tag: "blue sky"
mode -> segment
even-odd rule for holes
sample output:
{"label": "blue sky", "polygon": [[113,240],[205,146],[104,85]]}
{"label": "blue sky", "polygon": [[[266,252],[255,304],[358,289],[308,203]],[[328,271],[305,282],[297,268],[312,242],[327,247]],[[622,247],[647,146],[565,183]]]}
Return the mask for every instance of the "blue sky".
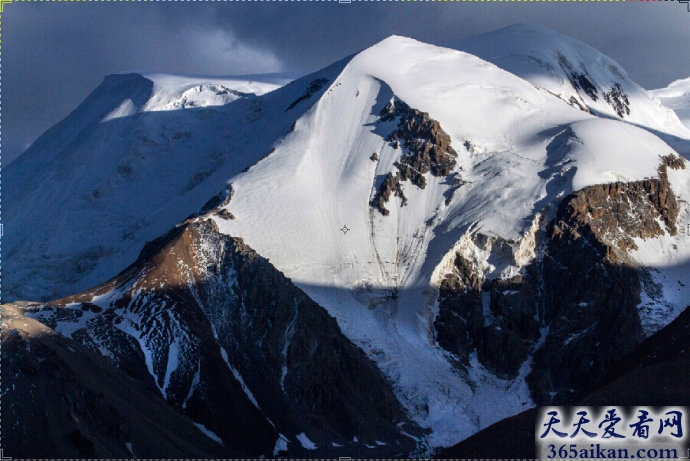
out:
{"label": "blue sky", "polygon": [[348,4],[328,2],[174,2],[15,3],[6,5],[2,18],[2,121],[3,163],[7,164],[48,128],[66,116],[109,74],[131,70],[211,75],[232,75],[269,72],[309,73],[368,46],[392,34],[403,35],[436,44],[493,30],[518,22],[541,25],[583,41],[599,49],[621,64],[635,81],[649,89],[664,86],[674,80],[690,76],[690,15],[685,4],[672,1],[621,3],[495,3],[355,2]]}

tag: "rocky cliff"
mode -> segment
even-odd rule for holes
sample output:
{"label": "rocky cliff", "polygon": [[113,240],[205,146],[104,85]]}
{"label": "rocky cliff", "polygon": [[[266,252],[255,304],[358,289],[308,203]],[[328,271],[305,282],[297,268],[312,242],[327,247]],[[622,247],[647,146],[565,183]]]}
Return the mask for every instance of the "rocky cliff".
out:
{"label": "rocky cliff", "polygon": [[[620,182],[590,186],[563,198],[554,218],[535,234],[540,254],[517,275],[503,278],[487,278],[466,252],[458,251],[451,269],[442,280],[439,289],[439,312],[435,321],[436,338],[440,346],[454,354],[460,368],[466,367],[471,353],[476,352],[481,363],[503,379],[515,379],[526,361],[531,358],[531,370],[527,378],[536,405],[566,403],[582,396],[624,356],[632,351],[644,339],[638,309],[645,269],[634,266],[627,251],[636,249],[635,239],[649,239],[665,234],[675,235],[678,204],[668,181],[667,168],[684,168],[684,160],[668,155],[659,167],[658,177],[636,182]],[[476,234],[473,242],[476,246],[513,257],[509,243],[497,238]]]}
{"label": "rocky cliff", "polygon": [[[212,221],[201,218],[176,227],[166,235],[146,245],[137,262],[113,280],[90,291],[51,303],[11,306],[11,312],[25,315],[63,349],[76,346],[110,373],[119,373],[157,397],[153,400],[193,430],[192,422],[210,432],[212,452],[232,456],[314,455],[324,456],[341,452],[387,456],[408,454],[416,449],[416,438],[403,432],[422,434],[407,418],[390,385],[370,359],[342,335],[336,321],[265,260],[238,239],[219,234]],[[101,436],[122,451],[126,441],[137,454],[144,450],[132,439],[115,411],[106,409],[107,399],[126,399],[127,385],[106,391],[106,401],[77,403],[94,416],[74,439],[60,438],[60,453],[102,454],[119,453],[99,448],[101,428],[92,429],[90,421],[124,427]],[[30,419],[40,437],[59,437],[48,427],[71,418],[67,405],[55,415],[36,414]],[[18,366],[29,359],[15,351],[28,349],[11,327],[4,330],[4,353],[17,355]],[[27,372],[23,389],[48,381],[54,376],[41,370]],[[22,436],[7,429],[6,450],[23,456]],[[77,383],[87,370],[80,370],[81,361],[60,373]],[[31,448],[42,456],[54,456],[57,444]],[[192,445],[168,453],[199,456]],[[8,402],[20,402],[19,394],[7,393]],[[96,414],[112,415],[97,421]]]}

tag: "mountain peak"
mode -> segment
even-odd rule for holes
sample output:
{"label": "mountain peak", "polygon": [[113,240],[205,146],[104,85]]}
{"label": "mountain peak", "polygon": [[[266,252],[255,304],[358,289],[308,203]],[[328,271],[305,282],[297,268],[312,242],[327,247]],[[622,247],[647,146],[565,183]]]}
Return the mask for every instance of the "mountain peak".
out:
{"label": "mountain peak", "polygon": [[[459,40],[449,44],[452,48],[473,54],[502,68],[561,99],[572,106],[593,114],[622,120],[651,129],[655,132],[670,135],[663,139],[668,142],[673,142],[673,137],[690,137],[690,132],[680,122],[675,114],[650,97],[640,86],[631,79],[623,68],[611,58],[587,44],[544,27],[520,23],[480,35]],[[671,144],[676,149],[681,148],[680,144]]]}
{"label": "mountain peak", "polygon": [[[645,334],[668,322],[690,296],[690,241],[681,235],[680,219],[689,215],[690,169],[656,133],[673,131],[672,119],[610,59],[581,43],[525,23],[466,41],[458,51],[395,35],[319,71],[263,95],[248,90],[255,79],[192,79],[180,76],[125,74],[107,77],[88,105],[92,118],[73,116],[24,156],[23,170],[8,168],[5,291],[28,299],[83,292],[79,296],[34,309],[64,337],[87,338],[76,331],[77,322],[99,338],[121,337],[139,371],[165,399],[190,415],[230,447],[232,424],[222,417],[235,395],[261,421],[262,452],[278,454],[290,443],[301,451],[365,444],[362,449],[401,453],[449,445],[502,418],[534,405],[563,401],[586,389]],[[407,420],[432,431],[413,448],[397,424]],[[377,424],[371,412],[390,429],[388,439],[369,432]],[[131,270],[115,275],[131,263],[145,241],[151,241]],[[117,90],[112,101],[97,96],[109,85]],[[215,377],[221,373],[233,384],[233,396]],[[153,240],[181,222],[181,226],[161,240]],[[602,342],[597,352],[583,345]],[[146,90],[134,100],[132,89]],[[215,385],[212,399],[203,395]]]}

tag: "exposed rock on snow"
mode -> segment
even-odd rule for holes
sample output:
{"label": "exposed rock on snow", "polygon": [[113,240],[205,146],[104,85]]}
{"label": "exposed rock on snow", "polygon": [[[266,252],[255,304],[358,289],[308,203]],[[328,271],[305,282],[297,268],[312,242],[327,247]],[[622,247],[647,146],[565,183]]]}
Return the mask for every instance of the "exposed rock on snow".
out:
{"label": "exposed rock on snow", "polygon": [[457,152],[450,146],[451,141],[450,137],[441,127],[438,121],[431,119],[428,113],[413,109],[397,98],[393,98],[380,112],[381,121],[385,122],[397,120],[397,128],[387,136],[386,140],[397,146],[401,143],[405,150],[400,159],[393,164],[398,170],[395,174],[389,172],[371,202],[371,206],[375,207],[386,217],[390,211],[384,207],[389,200],[391,193],[400,198],[402,207],[407,204],[407,198],[404,193],[402,183],[409,180],[412,184],[421,189],[425,189],[427,182],[424,175],[430,172],[435,177],[447,177],[456,165]]}

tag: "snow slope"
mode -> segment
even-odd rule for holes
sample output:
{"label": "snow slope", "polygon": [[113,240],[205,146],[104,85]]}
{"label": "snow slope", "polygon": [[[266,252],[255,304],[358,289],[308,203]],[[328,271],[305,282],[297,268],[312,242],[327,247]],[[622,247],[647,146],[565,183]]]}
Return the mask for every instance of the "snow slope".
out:
{"label": "snow slope", "polygon": [[[690,130],[679,121],[676,115],[647,94],[644,89],[631,80],[623,68],[612,59],[584,43],[541,27],[524,24],[516,24],[496,31],[451,43],[450,47],[474,54],[505,69],[577,107],[586,108],[600,116],[626,120],[630,123],[681,138],[690,138]],[[616,97],[614,88],[617,84],[622,94]],[[621,114],[616,111],[616,98],[620,103]]]}
{"label": "snow slope", "polygon": [[667,87],[648,91],[649,94],[661,102],[665,106],[674,111],[685,126],[690,128],[690,77],[672,82]]}
{"label": "snow slope", "polygon": [[[59,297],[85,289],[112,277],[134,260],[145,242],[153,239],[198,210],[211,197],[224,188],[227,180],[267,154],[275,140],[283,136],[303,109],[301,105],[286,113],[285,108],[304,92],[310,80],[289,84],[278,93],[272,90],[282,83],[276,76],[263,80],[221,79],[212,80],[158,75],[121,74],[109,76],[72,114],[42,136],[20,157],[6,168],[3,190],[6,205],[4,247],[5,252],[4,299],[43,299]],[[321,74],[328,76],[334,69],[325,69]]]}
{"label": "snow slope", "polygon": [[688,178],[687,170],[669,170],[668,174],[670,183],[679,203],[678,232],[675,237],[666,233],[658,238],[645,240],[635,239],[638,249],[632,252],[632,256],[643,266],[649,268],[648,275],[643,281],[642,301],[640,305],[640,312],[644,330],[647,335],[653,334],[676,318],[686,307],[690,298],[690,284],[688,280],[690,272],[690,204],[690,182]]}
{"label": "snow slope", "polygon": [[[532,404],[524,379],[529,363],[516,380],[503,381],[493,377],[476,360],[468,377],[456,372],[435,342],[431,331],[439,266],[462,238],[479,231],[517,243],[528,235],[538,213],[547,213],[564,194],[588,185],[619,180],[631,181],[656,176],[661,156],[673,150],[650,132],[620,121],[598,118],[572,107],[514,75],[466,53],[435,47],[400,37],[391,37],[355,56],[319,100],[296,124],[295,131],[284,139],[273,154],[233,180],[234,198],[226,207],[237,219],[215,218],[222,232],[241,237],[282,271],[339,320],[343,332],[368,352],[399,387],[399,396],[419,423],[435,429],[429,440],[431,446],[448,445]],[[428,176],[425,190],[403,182],[408,204],[401,208],[399,198],[393,198],[386,217],[368,205],[375,191],[402,152],[384,139],[394,129],[395,121],[382,121],[378,113],[394,96],[439,121],[459,155],[455,171],[448,178]],[[460,187],[452,185],[460,177],[466,183]],[[520,267],[503,267],[511,273]]]}

